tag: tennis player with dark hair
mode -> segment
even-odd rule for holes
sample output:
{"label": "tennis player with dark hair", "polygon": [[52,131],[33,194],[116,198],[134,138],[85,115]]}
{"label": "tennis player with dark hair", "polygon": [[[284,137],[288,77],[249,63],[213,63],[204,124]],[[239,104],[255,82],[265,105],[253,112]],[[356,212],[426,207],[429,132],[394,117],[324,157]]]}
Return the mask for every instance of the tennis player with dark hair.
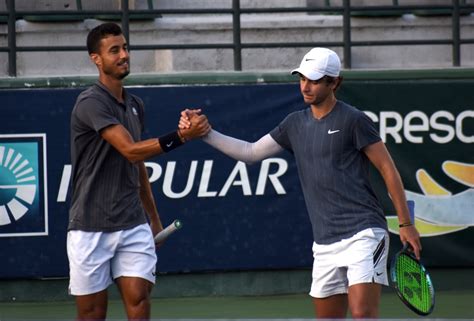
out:
{"label": "tennis player with dark hair", "polygon": [[[400,238],[403,243],[409,242],[418,258],[420,254],[421,246],[418,232],[411,222],[401,178],[372,121],[363,112],[336,98],[335,93],[342,81],[340,74],[341,63],[336,53],[326,48],[314,48],[304,56],[299,67],[291,72],[300,76],[300,92],[309,108],[291,113],[275,128],[256,142],[251,143],[233,138],[212,130],[203,140],[234,159],[249,163],[259,161],[285,150],[294,155],[313,231],[313,278],[310,294],[313,298],[317,318],[345,318],[349,309],[353,318],[377,318],[379,307],[382,285],[388,285],[387,264],[389,238],[385,216],[369,181],[369,164],[373,164],[383,178],[396,210],[400,224]],[[199,116],[190,109],[181,113],[180,128],[193,128],[189,121]]]}
{"label": "tennis player with dark hair", "polygon": [[108,299],[107,288],[115,281],[121,294],[129,320],[148,320],[150,316],[150,292],[155,281],[156,251],[153,236],[163,229],[155,203],[144,162],[148,158],[171,150],[194,138],[207,134],[210,128],[205,116],[200,115],[189,129],[178,130],[157,138],[141,140],[141,135],[144,129],[144,107],[141,99],[124,89],[123,80],[129,73],[130,59],[126,41],[119,26],[113,23],[105,23],[91,30],[86,41],[90,57],[99,70],[99,80],[79,95],[71,115],[72,196],[67,239],[67,248],[70,270],[69,292],[76,297],[77,320],[106,320]]}

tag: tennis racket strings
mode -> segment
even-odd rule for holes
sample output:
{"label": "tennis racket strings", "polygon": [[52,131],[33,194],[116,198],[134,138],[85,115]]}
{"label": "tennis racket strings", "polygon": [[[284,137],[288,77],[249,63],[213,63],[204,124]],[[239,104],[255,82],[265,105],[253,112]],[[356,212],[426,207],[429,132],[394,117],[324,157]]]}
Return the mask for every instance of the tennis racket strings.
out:
{"label": "tennis racket strings", "polygon": [[396,285],[398,294],[404,303],[415,312],[422,315],[427,315],[431,313],[434,307],[434,288],[428,273],[418,260],[417,260],[409,254],[401,252],[395,260],[395,264],[393,272],[396,275],[392,275]]}

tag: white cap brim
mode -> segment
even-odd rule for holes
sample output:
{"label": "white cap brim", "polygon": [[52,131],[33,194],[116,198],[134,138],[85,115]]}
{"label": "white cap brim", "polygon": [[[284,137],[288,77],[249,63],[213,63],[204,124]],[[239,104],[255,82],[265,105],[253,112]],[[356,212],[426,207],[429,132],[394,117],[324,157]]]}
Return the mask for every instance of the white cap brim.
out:
{"label": "white cap brim", "polygon": [[300,67],[291,71],[291,73],[292,75],[296,73],[298,73],[302,75],[308,79],[313,80],[318,80],[322,78],[325,74],[318,72],[314,70],[303,70],[305,69]]}

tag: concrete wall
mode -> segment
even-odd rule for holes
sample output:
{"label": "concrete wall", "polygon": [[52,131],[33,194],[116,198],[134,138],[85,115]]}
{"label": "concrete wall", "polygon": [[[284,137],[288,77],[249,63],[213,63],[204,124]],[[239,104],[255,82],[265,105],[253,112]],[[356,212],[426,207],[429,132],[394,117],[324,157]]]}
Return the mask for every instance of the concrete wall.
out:
{"label": "concrete wall", "polygon": [[[283,14],[246,14],[241,16],[242,43],[283,42],[299,42],[308,41],[317,46],[318,42],[342,41],[342,17],[338,15],[326,15],[299,13]],[[230,15],[164,15],[153,20],[131,21],[130,44],[167,44],[232,43],[232,19]],[[351,22],[352,41],[390,39],[394,40],[433,39],[451,39],[451,18],[447,16],[426,16],[404,15],[387,17],[352,17]],[[352,69],[442,68],[452,66],[452,49],[450,45],[400,46],[352,47]],[[132,72],[137,73],[196,71],[233,71],[233,49],[202,49],[196,50],[132,51]],[[54,45],[84,45],[87,32],[102,21],[92,19],[87,20],[49,23],[17,20],[17,46]],[[17,76],[71,75],[83,75],[97,73],[85,52],[17,52]],[[263,70],[270,71],[289,70],[299,64],[301,58],[309,48],[243,49],[242,54],[242,70],[253,71]],[[474,43],[461,46],[461,67],[474,67]],[[461,38],[471,38],[474,34],[474,15],[461,16]],[[232,0],[209,0],[199,2],[202,8],[230,8]],[[6,53],[0,53],[0,76],[6,76],[8,65]],[[155,8],[172,8],[176,2],[171,0],[154,1]],[[7,46],[6,24],[0,24],[0,46]],[[268,3],[254,0],[241,0],[242,7],[250,7]],[[145,0],[134,0],[131,4],[140,9],[147,4]],[[180,7],[190,7],[194,2],[190,0],[179,1]],[[291,6],[305,6],[307,0],[291,2]],[[288,1],[277,1],[279,6],[286,6]],[[342,56],[342,48],[332,48],[338,52]],[[63,0],[64,4],[76,1]],[[111,1],[118,6],[119,0]],[[83,0],[84,8],[88,2]]]}

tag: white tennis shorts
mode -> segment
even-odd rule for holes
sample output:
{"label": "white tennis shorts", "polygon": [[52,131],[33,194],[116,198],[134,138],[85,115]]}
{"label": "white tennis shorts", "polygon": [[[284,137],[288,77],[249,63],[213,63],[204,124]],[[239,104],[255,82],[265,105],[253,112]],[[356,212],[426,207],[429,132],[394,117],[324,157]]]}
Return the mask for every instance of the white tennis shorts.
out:
{"label": "white tennis shorts", "polygon": [[112,284],[114,279],[124,276],[131,277],[139,277],[155,283],[155,276],[157,257],[152,233],[148,224],[143,224],[134,228],[115,232],[88,232],[76,230],[69,231],[67,235],[67,250],[69,261],[70,273],[69,294],[74,295],[85,295],[100,292]]}
{"label": "white tennis shorts", "polygon": [[333,295],[347,293],[350,286],[355,284],[364,283],[376,283],[388,285],[387,265],[387,261],[389,246],[389,235],[384,229],[378,228],[370,228],[360,232],[349,238],[327,245],[322,245],[313,243],[313,253],[314,259],[312,275],[312,286],[309,294],[313,297],[318,298],[324,298]]}

